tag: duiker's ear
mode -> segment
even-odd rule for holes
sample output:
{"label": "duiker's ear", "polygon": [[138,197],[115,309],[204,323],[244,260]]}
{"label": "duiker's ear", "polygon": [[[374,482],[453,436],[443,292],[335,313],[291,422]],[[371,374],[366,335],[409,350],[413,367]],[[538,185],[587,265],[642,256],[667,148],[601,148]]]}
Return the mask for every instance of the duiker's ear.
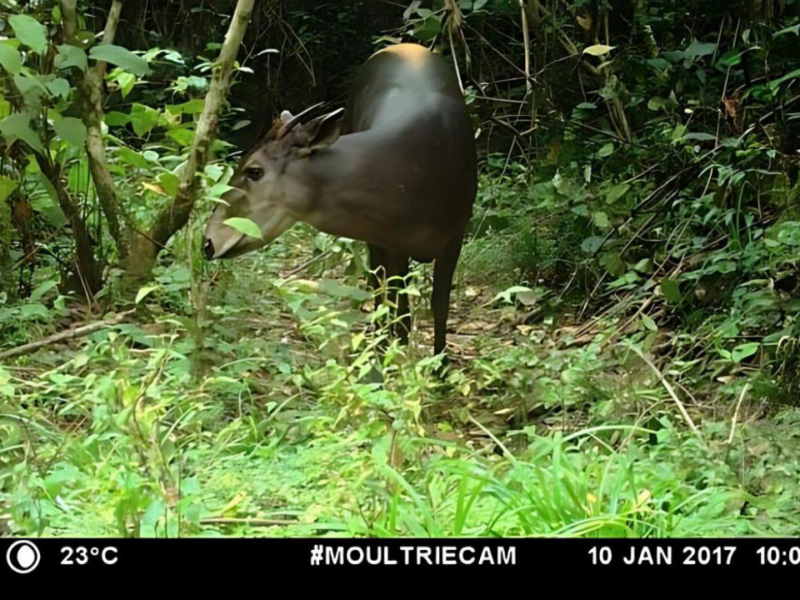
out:
{"label": "duiker's ear", "polygon": [[313,151],[328,147],[337,141],[341,134],[341,126],[342,122],[340,116],[344,109],[340,109],[331,113],[324,115],[313,120],[303,126],[304,136],[304,146],[302,150],[304,155],[309,154]]}

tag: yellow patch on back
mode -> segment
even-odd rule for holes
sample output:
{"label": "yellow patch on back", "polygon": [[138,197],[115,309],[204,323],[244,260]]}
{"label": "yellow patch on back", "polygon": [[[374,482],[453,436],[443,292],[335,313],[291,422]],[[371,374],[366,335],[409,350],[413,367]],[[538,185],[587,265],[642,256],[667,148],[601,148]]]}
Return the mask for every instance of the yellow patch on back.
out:
{"label": "yellow patch on back", "polygon": [[404,61],[417,68],[421,68],[425,63],[425,61],[430,53],[428,49],[420,45],[411,43],[405,43],[387,47],[379,51],[374,54],[386,53],[387,52],[396,54],[402,57]]}

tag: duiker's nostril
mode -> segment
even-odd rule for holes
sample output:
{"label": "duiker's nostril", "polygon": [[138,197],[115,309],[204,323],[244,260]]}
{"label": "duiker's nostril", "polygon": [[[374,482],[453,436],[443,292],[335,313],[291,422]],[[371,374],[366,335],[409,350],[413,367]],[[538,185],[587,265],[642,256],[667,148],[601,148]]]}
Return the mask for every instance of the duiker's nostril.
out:
{"label": "duiker's nostril", "polygon": [[206,243],[204,247],[204,255],[207,260],[211,260],[214,255],[214,249],[213,242],[209,239]]}

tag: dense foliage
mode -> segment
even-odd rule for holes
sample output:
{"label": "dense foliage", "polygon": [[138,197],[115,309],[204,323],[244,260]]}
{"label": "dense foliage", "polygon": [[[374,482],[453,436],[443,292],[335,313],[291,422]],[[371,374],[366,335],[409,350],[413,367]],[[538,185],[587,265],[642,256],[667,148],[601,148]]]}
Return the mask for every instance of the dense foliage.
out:
{"label": "dense foliage", "polygon": [[[800,216],[797,209],[800,124],[800,1],[546,0],[410,0],[402,5],[364,1],[271,0],[257,4],[234,65],[226,102],[191,199],[181,195],[217,62],[237,1],[184,0],[107,2],[0,1],[0,533],[58,535],[611,535],[638,536],[797,534],[800,365]],[[409,348],[393,344],[381,359],[375,350],[386,336],[366,288],[364,247],[298,225],[264,251],[231,264],[207,264],[201,257],[197,237],[203,218],[228,187],[237,152],[246,149],[284,107],[296,112],[322,99],[341,104],[353,72],[378,46],[413,39],[446,55],[461,79],[480,145],[480,195],[457,277],[449,365],[442,380],[433,373],[440,359],[430,357],[429,265],[415,268],[410,292],[417,325]],[[377,358],[388,367],[382,385],[362,379]]]}

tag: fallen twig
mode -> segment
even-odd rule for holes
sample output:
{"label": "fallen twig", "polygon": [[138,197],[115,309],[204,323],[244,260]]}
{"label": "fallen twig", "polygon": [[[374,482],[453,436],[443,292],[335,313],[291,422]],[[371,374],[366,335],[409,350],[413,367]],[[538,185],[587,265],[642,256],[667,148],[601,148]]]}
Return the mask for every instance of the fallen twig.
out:
{"label": "fallen twig", "polygon": [[67,340],[74,339],[88,335],[105,327],[115,325],[121,322],[130,314],[136,310],[134,309],[118,314],[111,318],[81,326],[57,333],[41,340],[0,352],[0,360],[29,353],[51,344]]}

